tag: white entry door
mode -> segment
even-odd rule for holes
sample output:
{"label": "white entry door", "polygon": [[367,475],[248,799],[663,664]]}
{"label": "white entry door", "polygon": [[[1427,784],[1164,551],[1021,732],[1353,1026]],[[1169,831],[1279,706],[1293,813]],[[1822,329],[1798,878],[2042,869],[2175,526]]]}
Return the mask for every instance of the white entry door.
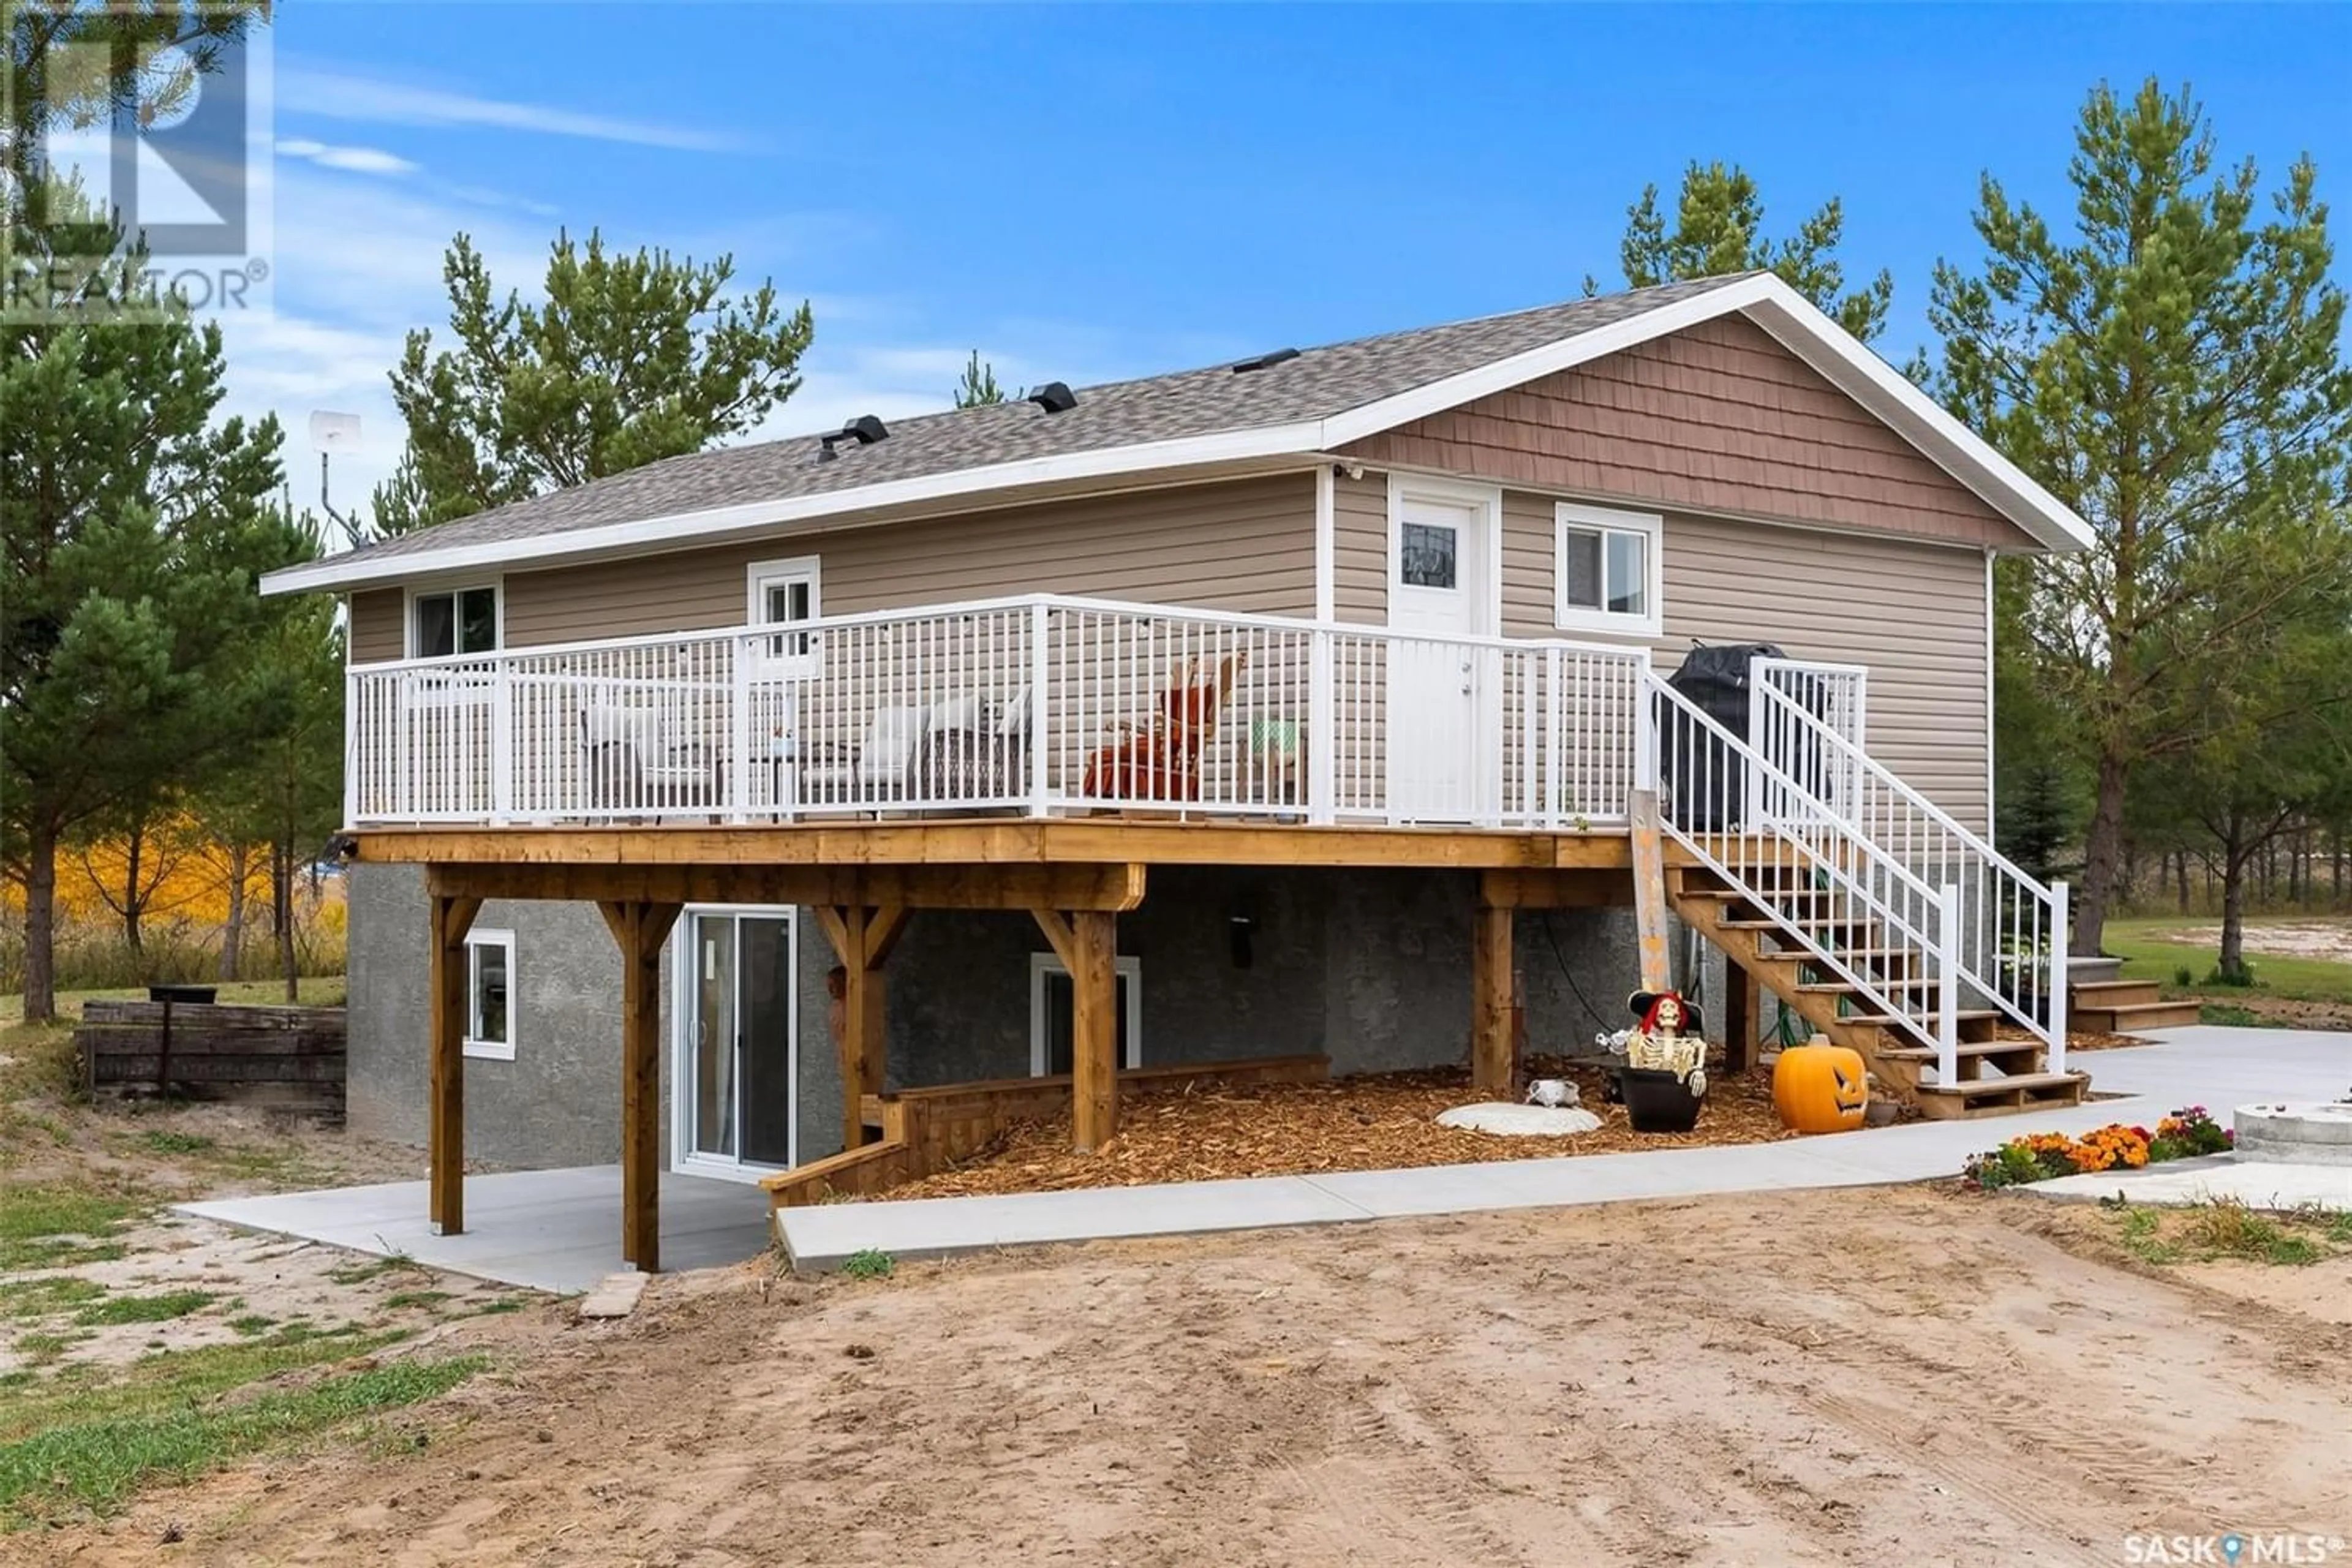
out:
{"label": "white entry door", "polygon": [[[1466,822],[1489,819],[1499,811],[1499,771],[1494,711],[1499,689],[1499,658],[1493,650],[1466,643],[1418,639],[1407,635],[1390,639],[1386,745],[1390,816],[1409,822]],[[1433,486],[1424,490],[1401,479],[1392,492],[1388,623],[1393,631],[1463,637],[1492,635],[1495,611],[1491,570],[1498,507],[1489,496]]]}

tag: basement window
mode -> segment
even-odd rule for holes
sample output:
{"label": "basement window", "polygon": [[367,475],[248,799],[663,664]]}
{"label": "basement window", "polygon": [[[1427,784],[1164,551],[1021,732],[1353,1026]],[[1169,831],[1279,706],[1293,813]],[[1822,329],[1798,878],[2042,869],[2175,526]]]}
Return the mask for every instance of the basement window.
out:
{"label": "basement window", "polygon": [[1662,519],[1658,516],[1562,502],[1556,507],[1556,625],[1561,628],[1654,637],[1661,634],[1662,566]]}
{"label": "basement window", "polygon": [[511,931],[475,930],[467,938],[468,973],[468,1011],[463,1054],[471,1058],[511,1061],[515,1057],[512,1010],[512,981],[514,971],[514,936]]}
{"label": "basement window", "polygon": [[[1073,984],[1067,970],[1056,953],[1040,952],[1031,955],[1031,1073],[1033,1077],[1073,1072],[1072,1032]],[[1114,958],[1116,1000],[1115,1050],[1121,1068],[1133,1068],[1141,1066],[1141,989],[1140,959],[1132,955]]]}

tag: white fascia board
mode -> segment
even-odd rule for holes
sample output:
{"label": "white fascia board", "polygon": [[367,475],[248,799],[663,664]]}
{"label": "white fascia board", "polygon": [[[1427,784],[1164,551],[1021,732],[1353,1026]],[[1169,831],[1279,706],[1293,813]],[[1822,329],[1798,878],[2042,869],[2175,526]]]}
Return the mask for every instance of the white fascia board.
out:
{"label": "white fascia board", "polygon": [[356,588],[490,567],[511,569],[533,562],[669,549],[709,536],[795,524],[841,514],[915,504],[1020,487],[1286,456],[1306,457],[1318,450],[1321,426],[1309,422],[1021,460],[807,496],[787,498],[537,535],[383,555],[332,556],[264,574],[260,588],[264,595]]}

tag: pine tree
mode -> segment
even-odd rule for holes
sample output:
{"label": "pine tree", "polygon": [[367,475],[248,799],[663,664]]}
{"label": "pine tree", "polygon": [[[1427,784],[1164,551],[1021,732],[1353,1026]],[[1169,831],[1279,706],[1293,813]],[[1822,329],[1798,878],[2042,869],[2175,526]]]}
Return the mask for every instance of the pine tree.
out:
{"label": "pine tree", "polygon": [[[1692,163],[1684,173],[1670,229],[1654,183],[1627,211],[1628,226],[1620,248],[1626,285],[1636,288],[1753,270],[1771,270],[1862,341],[1872,341],[1883,329],[1892,293],[1891,275],[1884,270],[1856,290],[1846,292],[1843,264],[1835,256],[1843,237],[1843,204],[1835,196],[1801,223],[1794,236],[1777,243],[1761,237],[1766,214],[1755,181],[1738,164]],[[1595,293],[1598,285],[1588,277],[1585,292]]]}
{"label": "pine tree", "polygon": [[[1946,261],[1937,266],[1929,314],[1944,341],[1934,387],[1947,403],[2096,530],[2094,548],[2014,564],[2000,628],[2088,761],[2094,791],[2077,910],[2077,946],[2095,952],[2121,875],[2127,795],[2136,771],[2246,724],[2308,710],[2317,693],[2255,679],[2272,639],[2300,614],[2310,585],[2352,574],[2352,534],[2336,506],[2352,433],[2352,379],[2338,361],[2346,297],[2328,279],[2333,251],[2310,161],[2298,161],[2262,216],[2256,169],[2251,161],[2218,173],[2212,130],[2188,90],[2168,97],[2152,79],[2126,100],[2103,85],[2089,96],[2076,135],[2074,232],[2065,236],[1986,174],[1974,223],[1986,254],[1975,272]],[[2263,714],[2191,697],[2201,690],[2269,705]]]}
{"label": "pine tree", "polygon": [[960,382],[954,392],[954,406],[958,408],[999,405],[1007,401],[1007,395],[995,380],[992,363],[982,363],[976,349],[971,353]]}
{"label": "pine tree", "polygon": [[408,426],[400,469],[374,496],[371,518],[380,532],[404,532],[699,449],[750,430],[801,386],[798,365],[814,335],[809,305],[783,310],[771,282],[740,297],[728,294],[734,264],[726,255],[704,265],[658,250],[612,255],[593,230],[583,247],[562,233],[551,246],[542,304],[525,304],[514,292],[499,301],[487,266],[466,235],[457,236],[444,263],[454,347],[436,353],[430,331],[410,332],[402,363],[391,374],[394,399]]}

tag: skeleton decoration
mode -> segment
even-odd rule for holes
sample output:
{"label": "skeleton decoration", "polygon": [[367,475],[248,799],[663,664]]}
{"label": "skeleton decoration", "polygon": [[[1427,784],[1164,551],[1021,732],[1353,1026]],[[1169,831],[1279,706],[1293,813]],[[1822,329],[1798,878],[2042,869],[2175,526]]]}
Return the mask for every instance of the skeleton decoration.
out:
{"label": "skeleton decoration", "polygon": [[1698,1018],[1677,992],[1668,991],[1656,993],[1636,992],[1629,1003],[1641,1022],[1635,1028],[1605,1039],[1612,1051],[1622,1050],[1629,1066],[1637,1069],[1668,1071],[1684,1082],[1694,1098],[1704,1097],[1706,1086],[1704,1066],[1706,1045]]}

